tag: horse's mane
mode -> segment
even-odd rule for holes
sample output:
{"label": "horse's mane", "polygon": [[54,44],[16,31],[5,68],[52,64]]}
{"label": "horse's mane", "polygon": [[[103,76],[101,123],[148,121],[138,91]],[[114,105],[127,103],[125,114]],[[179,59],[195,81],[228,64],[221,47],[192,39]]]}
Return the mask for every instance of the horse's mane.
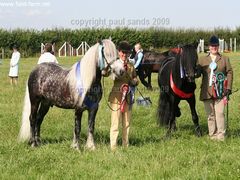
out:
{"label": "horse's mane", "polygon": [[78,105],[81,105],[84,99],[87,92],[90,88],[92,83],[96,76],[96,68],[98,57],[97,48],[99,44],[96,44],[90,48],[82,58],[80,61],[81,62],[80,69],[80,77],[81,83],[83,87],[80,87],[83,89],[83,93],[81,97],[80,97],[78,92],[77,89],[77,82],[76,71],[77,63],[76,63],[72,66],[68,75],[66,78],[67,78],[67,80],[72,92],[76,92],[74,94],[75,103],[77,103],[78,100]]}
{"label": "horse's mane", "polygon": [[[80,73],[81,81],[83,92],[80,98],[78,91],[77,93],[77,86],[76,69],[77,63],[76,63],[72,66],[70,71],[67,77],[67,80],[69,84],[71,89],[74,93],[74,98],[76,102],[76,104],[78,100],[78,105],[81,105],[84,99],[87,92],[90,88],[92,84],[96,77],[96,69],[98,65],[99,55],[99,51],[98,49],[100,44],[96,43],[95,45],[90,48],[82,58],[80,61]],[[110,61],[117,57],[115,45],[109,40],[108,41],[107,39],[102,41],[104,46],[104,54],[106,58]]]}
{"label": "horse's mane", "polygon": [[189,70],[189,69],[193,69],[192,67],[196,66],[196,60],[198,59],[196,51],[196,48],[192,45],[186,45],[182,47],[183,49],[181,58],[186,60],[182,62],[184,63],[183,64],[185,68]]}

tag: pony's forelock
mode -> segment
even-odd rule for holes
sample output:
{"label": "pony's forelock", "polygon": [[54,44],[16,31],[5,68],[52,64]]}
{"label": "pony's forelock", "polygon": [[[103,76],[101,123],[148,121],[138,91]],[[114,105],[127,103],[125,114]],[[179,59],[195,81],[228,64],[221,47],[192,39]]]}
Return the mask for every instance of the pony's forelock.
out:
{"label": "pony's forelock", "polygon": [[[103,45],[104,47],[104,51],[103,51],[107,62],[110,63],[113,61],[115,61],[117,58],[117,52],[115,44],[110,40],[106,39],[107,40],[102,40]],[[105,64],[105,68],[106,66],[108,64]]]}
{"label": "pony's forelock", "polygon": [[105,64],[105,68],[107,65],[107,63],[112,63],[111,64],[111,68],[114,69],[114,73],[112,70],[111,75],[111,77],[114,81],[116,77],[122,73],[119,73],[123,70],[124,70],[123,64],[118,61],[117,60],[117,50],[115,44],[110,40],[107,39],[102,41],[104,48],[104,52],[103,50],[105,58],[105,60],[108,62],[106,63]]}

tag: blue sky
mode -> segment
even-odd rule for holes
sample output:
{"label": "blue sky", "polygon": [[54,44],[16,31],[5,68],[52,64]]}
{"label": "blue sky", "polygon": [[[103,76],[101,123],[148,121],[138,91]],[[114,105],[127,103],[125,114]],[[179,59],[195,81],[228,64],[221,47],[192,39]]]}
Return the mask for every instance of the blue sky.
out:
{"label": "blue sky", "polygon": [[0,28],[12,29],[17,28],[49,29],[58,27],[63,28],[70,28],[74,29],[85,28],[108,27],[112,28],[117,27],[127,27],[125,26],[136,28],[157,27],[174,28],[174,29],[181,28],[193,28],[212,29],[220,27],[234,29],[240,25],[238,12],[240,7],[240,1],[210,0],[201,0],[197,1],[191,0],[163,0],[149,0],[145,1],[135,0],[120,0],[116,1],[106,0],[97,1],[83,0],[70,0],[66,1],[54,0],[0,0]]}

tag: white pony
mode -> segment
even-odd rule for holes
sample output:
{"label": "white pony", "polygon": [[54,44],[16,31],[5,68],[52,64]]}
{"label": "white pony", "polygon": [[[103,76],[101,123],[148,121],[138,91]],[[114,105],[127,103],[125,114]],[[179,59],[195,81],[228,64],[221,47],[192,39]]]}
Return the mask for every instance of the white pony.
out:
{"label": "white pony", "polygon": [[21,141],[28,140],[32,147],[38,146],[40,143],[40,127],[42,122],[50,107],[54,105],[61,108],[70,109],[75,109],[75,124],[74,137],[72,146],[79,149],[79,139],[81,128],[81,121],[82,113],[86,108],[89,112],[89,130],[87,143],[87,147],[91,149],[95,149],[93,137],[95,118],[98,108],[98,104],[102,97],[101,74],[103,70],[110,69],[114,78],[123,75],[124,71],[123,64],[116,61],[117,57],[117,51],[114,43],[110,40],[102,40],[101,42],[96,44],[90,48],[80,61],[76,63],[69,69],[64,69],[60,66],[54,63],[44,63],[37,66],[31,73],[28,80],[28,84],[26,88],[25,100],[24,105],[22,119],[22,123],[19,135],[19,140]]}

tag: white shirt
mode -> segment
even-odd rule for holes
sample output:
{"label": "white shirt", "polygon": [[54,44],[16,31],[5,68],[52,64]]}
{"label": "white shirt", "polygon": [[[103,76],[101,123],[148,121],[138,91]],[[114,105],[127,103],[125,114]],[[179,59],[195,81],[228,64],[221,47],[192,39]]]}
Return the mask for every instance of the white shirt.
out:
{"label": "white shirt", "polygon": [[210,53],[211,60],[215,62],[217,55],[214,55]]}
{"label": "white shirt", "polygon": [[54,62],[58,64],[58,62],[55,56],[49,52],[46,52],[42,54],[41,55],[39,59],[37,64],[40,64],[46,62]]}

